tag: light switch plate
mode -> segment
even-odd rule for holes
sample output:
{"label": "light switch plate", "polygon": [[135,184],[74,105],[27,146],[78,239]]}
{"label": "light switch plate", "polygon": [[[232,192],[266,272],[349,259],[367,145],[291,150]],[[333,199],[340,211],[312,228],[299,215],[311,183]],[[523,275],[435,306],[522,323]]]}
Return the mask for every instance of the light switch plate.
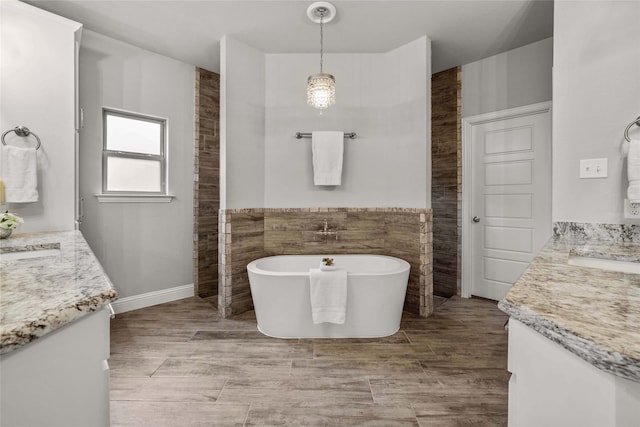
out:
{"label": "light switch plate", "polygon": [[597,159],[580,159],[580,178],[607,178],[608,174],[607,169],[607,158],[601,158]]}

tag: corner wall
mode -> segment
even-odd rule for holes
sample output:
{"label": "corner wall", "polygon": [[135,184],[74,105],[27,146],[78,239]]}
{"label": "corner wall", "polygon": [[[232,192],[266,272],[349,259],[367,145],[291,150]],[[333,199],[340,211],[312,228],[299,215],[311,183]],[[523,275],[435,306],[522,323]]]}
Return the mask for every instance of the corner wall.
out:
{"label": "corner wall", "polygon": [[[336,76],[336,104],[319,115],[319,111],[306,105],[306,77],[318,71],[318,54],[266,54],[265,195],[264,206],[271,208],[333,206],[365,207],[370,206],[389,207],[396,206],[422,208],[430,206],[431,176],[430,118],[430,39],[423,37],[384,54],[325,54],[324,70]],[[310,132],[318,130],[335,130],[358,133],[357,139],[345,139],[342,185],[334,187],[314,186],[310,138],[294,139],[295,132]]]}
{"label": "corner wall", "polygon": [[221,42],[220,105],[220,203],[221,209],[251,207],[262,207],[264,203],[265,153],[265,54],[229,36],[224,36]]}
{"label": "corner wall", "polygon": [[[0,2],[0,56],[0,133],[13,129],[17,126],[26,126],[41,139],[41,147],[37,152],[39,201],[31,203],[8,203],[1,206],[2,211],[8,210],[22,216],[25,222],[17,228],[18,233],[30,232],[74,230],[75,226],[75,208],[76,204],[75,183],[76,101],[75,43],[80,34],[82,25],[18,1],[4,0]],[[22,147],[36,147],[37,142],[33,136],[23,138],[10,131],[5,138],[7,144]]]}
{"label": "corner wall", "polygon": [[[80,192],[84,202],[84,214],[80,229],[117,289],[121,298],[151,293],[179,287],[192,286],[193,274],[193,205],[194,115],[194,67],[90,31],[84,31],[80,54],[80,104],[84,111],[84,126],[80,133]],[[169,203],[99,203],[95,195],[102,192],[102,106],[143,113],[168,119],[168,191],[176,197]]]}
{"label": "corner wall", "polygon": [[[251,309],[251,301],[246,263],[266,254],[292,250],[302,253],[309,250],[357,253],[371,251],[371,236],[378,236],[382,227],[386,244],[373,250],[407,257],[414,266],[407,298],[407,308],[426,317],[432,311],[431,264],[431,102],[431,41],[425,36],[385,54],[325,54],[325,71],[336,75],[337,104],[322,114],[306,105],[306,77],[318,71],[318,56],[314,54],[265,54],[228,36],[224,36],[221,51],[221,206],[219,228],[219,309],[224,317]],[[295,132],[311,132],[315,130],[338,130],[358,133],[358,139],[345,141],[343,185],[335,187],[316,187],[313,183],[310,139],[295,140]],[[337,244],[319,247],[304,240],[305,222],[317,220],[317,212],[326,212],[325,217],[344,212],[359,212],[358,208],[375,216],[375,220],[343,219],[349,228]],[[291,211],[298,214],[278,250],[278,230],[269,229],[269,221],[277,217],[286,218]],[[411,216],[410,223],[387,221],[386,211]]]}
{"label": "corner wall", "polygon": [[[554,33],[553,110],[553,221],[618,224],[631,222],[623,218],[623,200],[626,196],[627,180],[626,159],[621,152],[624,128],[640,114],[640,2],[604,1],[593,2],[587,1],[555,2]],[[608,158],[608,179],[579,179],[579,160],[592,158]],[[640,140],[640,128],[634,126],[632,136]]]}
{"label": "corner wall", "polygon": [[462,118],[552,100],[552,72],[554,43],[553,38],[549,38],[471,63],[462,66]]}

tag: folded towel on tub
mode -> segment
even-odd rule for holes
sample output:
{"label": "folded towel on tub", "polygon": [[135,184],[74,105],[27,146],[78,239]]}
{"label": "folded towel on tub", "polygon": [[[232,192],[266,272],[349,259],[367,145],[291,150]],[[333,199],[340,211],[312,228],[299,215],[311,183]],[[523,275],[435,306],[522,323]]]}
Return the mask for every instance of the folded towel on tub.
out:
{"label": "folded towel on tub", "polygon": [[313,324],[326,323],[344,324],[346,317],[347,291],[347,271],[342,269],[331,271],[322,271],[319,269],[310,269],[310,292],[312,312]]}

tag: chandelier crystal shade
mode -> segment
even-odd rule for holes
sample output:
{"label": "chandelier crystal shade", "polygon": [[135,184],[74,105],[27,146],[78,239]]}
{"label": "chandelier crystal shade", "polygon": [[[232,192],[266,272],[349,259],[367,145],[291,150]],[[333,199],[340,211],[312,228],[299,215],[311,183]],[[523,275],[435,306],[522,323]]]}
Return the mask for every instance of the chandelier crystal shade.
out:
{"label": "chandelier crystal shade", "polygon": [[319,18],[320,28],[320,72],[309,76],[307,80],[307,104],[312,107],[319,109],[321,113],[325,109],[335,104],[335,80],[334,76],[323,72],[323,26],[325,18],[332,13],[331,19],[335,13],[335,8],[332,10],[324,6],[329,4],[318,5],[318,7],[315,2],[308,10],[308,14],[312,20]]}
{"label": "chandelier crystal shade", "polygon": [[307,86],[307,104],[317,109],[323,110],[334,104],[335,104],[335,79],[331,74],[323,73],[321,72],[308,77]]}

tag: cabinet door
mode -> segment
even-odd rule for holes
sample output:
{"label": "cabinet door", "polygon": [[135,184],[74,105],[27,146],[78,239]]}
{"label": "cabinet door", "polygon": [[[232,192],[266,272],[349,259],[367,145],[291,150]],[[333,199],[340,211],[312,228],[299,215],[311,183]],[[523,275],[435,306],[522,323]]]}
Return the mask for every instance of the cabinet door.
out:
{"label": "cabinet door", "polygon": [[509,392],[509,426],[548,426],[579,427],[624,426],[639,425],[640,415],[640,384],[616,376],[598,369],[586,361],[512,318],[509,322],[509,358],[508,369],[512,374]]}
{"label": "cabinet door", "polygon": [[109,393],[108,370],[104,371],[104,361],[109,357],[109,315],[105,308],[85,316],[0,358],[1,384],[1,413],[0,423],[3,427],[18,426],[35,426],[40,425],[73,427],[109,426]]}

